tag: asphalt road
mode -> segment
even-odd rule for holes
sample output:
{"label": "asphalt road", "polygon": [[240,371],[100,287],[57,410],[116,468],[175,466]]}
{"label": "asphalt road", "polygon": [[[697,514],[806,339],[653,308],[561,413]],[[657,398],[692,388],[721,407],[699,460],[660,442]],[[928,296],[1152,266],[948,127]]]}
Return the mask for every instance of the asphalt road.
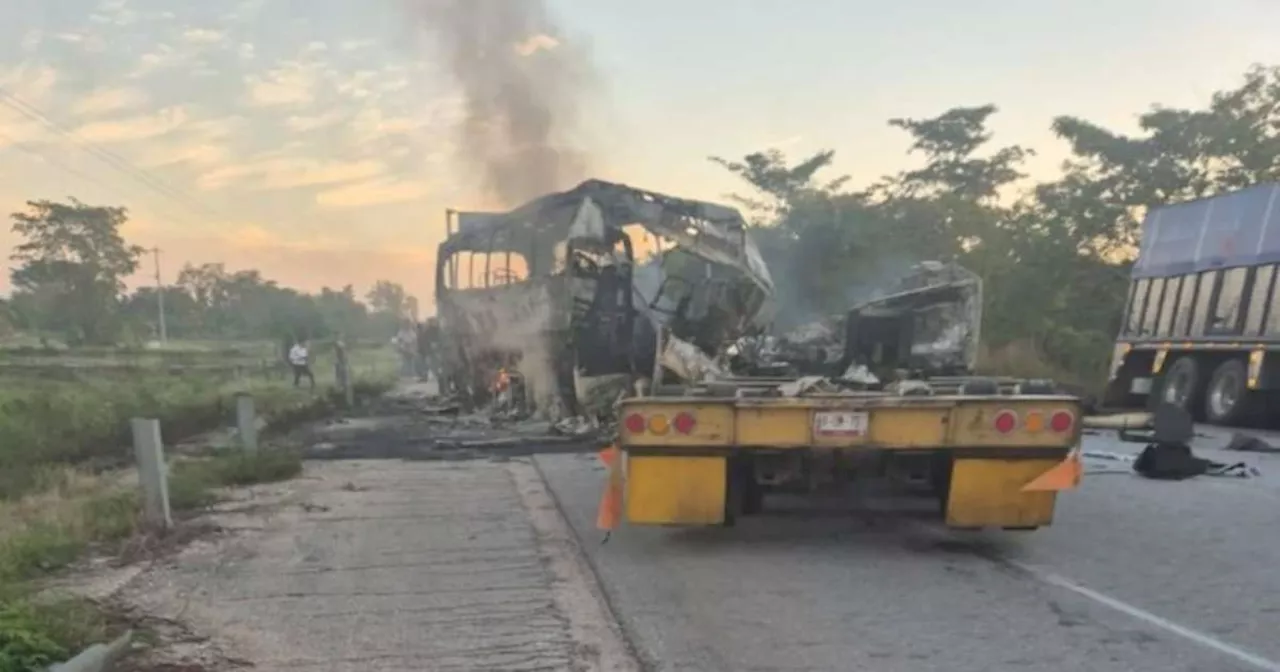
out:
{"label": "asphalt road", "polygon": [[[1128,474],[1088,474],[1081,489],[1061,496],[1054,526],[1030,533],[951,533],[912,519],[889,516],[868,519],[825,508],[817,511],[792,508],[743,521],[733,529],[685,530],[623,527],[605,545],[593,522],[604,473],[592,457],[556,455],[538,456],[537,464],[584,549],[616,614],[641,659],[650,669],[742,672],[752,670],[848,670],[973,672],[1063,670],[1146,672],[1280,670],[1280,456],[1224,453],[1225,432],[1197,439],[1197,454],[1224,462],[1246,461],[1261,470],[1263,476],[1243,480],[1203,477],[1183,482],[1153,482]],[[1134,452],[1134,447],[1100,436],[1089,436],[1086,450]]]}

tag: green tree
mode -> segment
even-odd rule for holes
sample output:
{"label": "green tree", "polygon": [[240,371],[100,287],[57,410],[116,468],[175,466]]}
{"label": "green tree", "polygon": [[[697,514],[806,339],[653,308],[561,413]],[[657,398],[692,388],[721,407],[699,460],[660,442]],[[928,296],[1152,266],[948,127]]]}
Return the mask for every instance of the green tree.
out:
{"label": "green tree", "polygon": [[125,289],[124,279],[137,270],[143,249],[125,242],[119,231],[127,216],[126,208],[92,206],[72,198],[68,204],[45,200],[28,202],[28,211],[12,214],[13,231],[24,238],[10,258],[17,264],[11,272],[11,281],[18,291],[30,294],[35,300],[33,320],[40,328],[64,332],[70,342],[105,343],[114,339],[119,305]]}
{"label": "green tree", "polygon": [[403,286],[387,280],[378,280],[370,290],[366,297],[371,310],[375,312],[390,315],[398,319],[407,315],[408,303],[409,298]]}
{"label": "green tree", "polygon": [[760,194],[751,196],[738,194],[730,195],[730,199],[746,208],[754,224],[765,225],[776,223],[801,197],[811,194],[828,194],[838,192],[849,179],[847,175],[822,183],[817,182],[817,173],[830,166],[835,152],[829,150],[816,153],[794,165],[789,165],[784,153],[776,148],[746,155],[742,160],[733,161],[713,156],[708,159],[725,168],[751,185]]}

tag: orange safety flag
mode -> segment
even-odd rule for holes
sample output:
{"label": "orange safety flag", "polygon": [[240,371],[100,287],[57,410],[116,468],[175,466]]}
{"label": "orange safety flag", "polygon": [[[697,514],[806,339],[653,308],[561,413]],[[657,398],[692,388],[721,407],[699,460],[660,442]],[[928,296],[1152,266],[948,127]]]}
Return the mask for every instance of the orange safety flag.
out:
{"label": "orange safety flag", "polygon": [[620,449],[615,445],[600,451],[599,458],[606,467],[608,474],[606,485],[600,500],[597,517],[597,528],[603,530],[612,531],[617,525],[621,516],[623,501],[623,470]]}
{"label": "orange safety flag", "polygon": [[1025,492],[1044,491],[1059,491],[1073,489],[1079,486],[1082,476],[1082,465],[1079,450],[1071,450],[1067,458],[1022,487],[1021,491]]}

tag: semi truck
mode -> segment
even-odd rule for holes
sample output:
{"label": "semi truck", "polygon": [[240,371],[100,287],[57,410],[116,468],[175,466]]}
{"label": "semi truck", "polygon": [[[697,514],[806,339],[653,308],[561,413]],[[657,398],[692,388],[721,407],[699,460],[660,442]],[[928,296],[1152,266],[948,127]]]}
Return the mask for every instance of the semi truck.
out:
{"label": "semi truck", "polygon": [[1081,404],[1079,398],[1058,392],[1052,382],[984,377],[974,372],[981,315],[981,281],[955,264],[924,262],[881,295],[854,308],[844,317],[840,358],[819,374],[794,378],[758,375],[721,376],[666,386],[660,366],[648,391],[620,401],[618,442],[601,454],[609,469],[597,521],[601,529],[612,530],[619,524],[669,526],[730,526],[743,516],[760,515],[773,495],[890,494],[921,502],[950,528],[1032,530],[1052,523],[1057,495],[1080,483]]}
{"label": "semi truck", "polygon": [[1206,198],[1151,209],[1143,221],[1139,253],[1134,264],[1120,330],[1115,345],[1104,403],[1111,407],[1154,407],[1162,402],[1172,404],[1211,424],[1236,425],[1275,405],[1280,377],[1280,314],[1275,287],[1280,248],[1280,183],[1267,183]]}

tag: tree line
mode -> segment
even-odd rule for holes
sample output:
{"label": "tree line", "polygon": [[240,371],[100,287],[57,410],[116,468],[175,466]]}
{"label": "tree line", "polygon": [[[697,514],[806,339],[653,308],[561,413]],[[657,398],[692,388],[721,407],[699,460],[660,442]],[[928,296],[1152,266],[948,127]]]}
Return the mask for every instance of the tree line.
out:
{"label": "tree line", "polygon": [[988,127],[997,106],[956,107],[929,119],[892,119],[887,124],[910,137],[910,154],[921,159],[919,166],[853,189],[848,176],[827,177],[835,152],[823,151],[794,162],[773,148],[735,159],[710,158],[751,185],[751,193],[732,196],[750,214],[755,235],[783,298],[782,326],[841,311],[915,260],[955,260],[984,278],[983,341],[989,352],[1017,344],[1066,376],[1095,383],[1103,375],[1119,326],[1142,219],[1148,208],[1280,179],[1280,67],[1252,66],[1238,87],[1217,92],[1199,110],[1154,106],[1137,117],[1139,133],[1126,135],[1070,115],[1052,119],[1052,132],[1067,143],[1070,153],[1053,179],[1032,183],[1022,169],[1033,149],[996,143]]}
{"label": "tree line", "polygon": [[418,301],[395,282],[379,281],[361,298],[351,285],[308,293],[283,286],[254,270],[231,271],[222,262],[183,266],[174,282],[161,288],[146,286],[127,292],[124,280],[140,270],[147,250],[124,239],[120,231],[128,216],[126,208],[88,205],[73,198],[64,203],[45,200],[27,202],[27,211],[12,214],[13,230],[23,239],[11,256],[12,295],[0,304],[0,327],[57,338],[71,345],[101,345],[137,343],[159,337],[159,306],[163,301],[167,336],[185,339],[242,339],[321,338],[340,333],[357,338],[388,338],[404,319],[418,320]]}

